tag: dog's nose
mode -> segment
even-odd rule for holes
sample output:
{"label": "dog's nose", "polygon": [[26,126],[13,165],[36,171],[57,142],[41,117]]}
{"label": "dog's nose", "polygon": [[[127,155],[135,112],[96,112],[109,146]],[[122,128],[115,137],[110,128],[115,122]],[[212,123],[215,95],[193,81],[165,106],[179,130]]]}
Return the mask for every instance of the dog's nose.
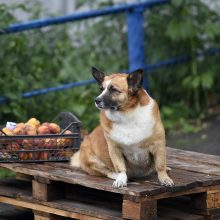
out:
{"label": "dog's nose", "polygon": [[97,105],[101,103],[101,99],[100,98],[96,98],[95,101],[95,102]]}

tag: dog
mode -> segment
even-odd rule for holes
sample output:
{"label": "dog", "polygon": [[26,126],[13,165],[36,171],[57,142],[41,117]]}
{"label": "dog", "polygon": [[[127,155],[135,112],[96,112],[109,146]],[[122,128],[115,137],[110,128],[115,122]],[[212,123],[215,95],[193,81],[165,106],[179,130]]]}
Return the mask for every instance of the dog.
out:
{"label": "dog", "polygon": [[175,182],[167,175],[166,158],[165,135],[164,127],[162,123],[158,106],[155,100],[149,96],[142,86],[144,70],[139,69],[129,74],[121,73],[115,73],[108,76],[93,66],[92,73],[99,86],[101,93],[95,100],[95,105],[100,111],[100,125],[93,130],[90,134],[86,136],[81,144],[80,149],[71,157],[70,164],[74,167],[79,167],[90,175],[99,176],[104,176],[114,180],[113,187],[123,187],[127,186],[128,178],[142,178],[150,175],[151,173],[156,172],[161,185],[169,186],[173,186]]}

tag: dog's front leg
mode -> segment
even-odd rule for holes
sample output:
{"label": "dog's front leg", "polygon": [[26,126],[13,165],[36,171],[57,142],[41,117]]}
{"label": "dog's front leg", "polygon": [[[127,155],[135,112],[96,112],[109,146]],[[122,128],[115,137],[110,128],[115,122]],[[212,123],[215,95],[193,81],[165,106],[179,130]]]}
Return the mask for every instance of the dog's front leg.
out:
{"label": "dog's front leg", "polygon": [[156,170],[158,175],[158,178],[161,184],[167,186],[173,186],[174,184],[173,180],[169,177],[167,173],[166,160],[166,149],[163,142],[157,141],[159,142],[155,142],[153,146],[150,149],[150,150],[154,157],[155,165]]}
{"label": "dog's front leg", "polygon": [[114,182],[113,181],[113,186],[116,187],[122,187],[127,186],[127,180],[126,167],[123,155],[121,149],[113,142],[109,140],[107,140],[108,145],[109,153],[111,159],[116,173],[115,172],[116,178]]}

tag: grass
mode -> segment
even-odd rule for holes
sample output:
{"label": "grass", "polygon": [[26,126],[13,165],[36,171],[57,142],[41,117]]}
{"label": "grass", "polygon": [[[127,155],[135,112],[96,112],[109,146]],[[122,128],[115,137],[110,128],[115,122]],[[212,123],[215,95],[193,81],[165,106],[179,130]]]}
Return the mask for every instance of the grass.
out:
{"label": "grass", "polygon": [[3,178],[15,176],[15,173],[6,169],[2,168],[0,168],[0,178]]}

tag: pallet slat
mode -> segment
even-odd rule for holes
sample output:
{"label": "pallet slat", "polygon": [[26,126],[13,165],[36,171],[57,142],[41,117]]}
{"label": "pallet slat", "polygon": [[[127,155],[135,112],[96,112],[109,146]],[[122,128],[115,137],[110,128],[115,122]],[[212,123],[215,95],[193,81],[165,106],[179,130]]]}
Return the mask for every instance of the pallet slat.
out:
{"label": "pallet slat", "polygon": [[[20,172],[29,175],[37,176],[56,181],[61,181],[72,184],[77,184],[91,188],[97,189],[105,191],[134,196],[146,196],[160,194],[166,192],[170,192],[171,193],[190,189],[194,187],[213,185],[220,184],[220,178],[217,176],[212,176],[204,174],[198,173],[193,173],[189,171],[185,170],[177,169],[173,168],[170,173],[170,175],[174,180],[175,186],[171,188],[161,186],[157,180],[156,176],[147,178],[145,180],[131,181],[128,183],[128,187],[125,187],[117,189],[112,186],[112,180],[106,178],[89,176],[81,171],[72,168],[70,169],[61,169],[53,168],[50,166],[42,164],[0,164],[0,166],[7,168],[16,172]],[[167,194],[169,197],[169,193]]]}

